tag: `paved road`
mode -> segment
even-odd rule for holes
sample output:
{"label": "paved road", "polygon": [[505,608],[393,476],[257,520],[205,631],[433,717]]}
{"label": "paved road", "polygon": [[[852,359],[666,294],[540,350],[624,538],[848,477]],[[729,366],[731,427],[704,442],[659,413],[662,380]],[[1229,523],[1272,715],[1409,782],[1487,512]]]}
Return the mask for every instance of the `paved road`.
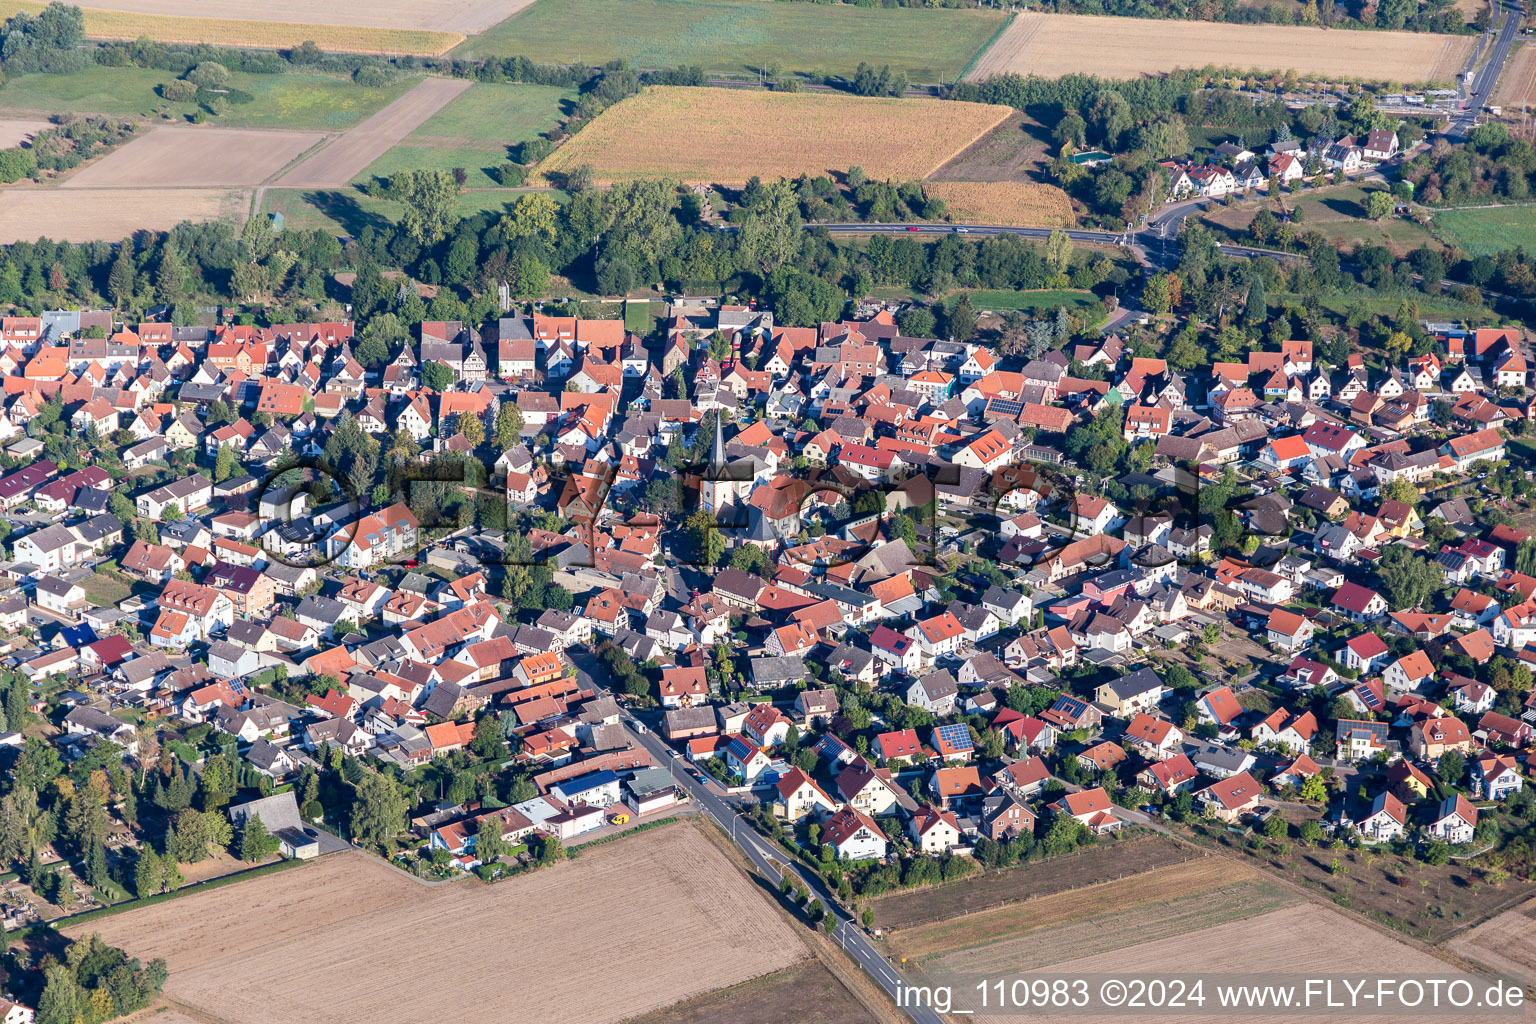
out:
{"label": "paved road", "polygon": [[1482,69],[1474,74],[1466,107],[1451,119],[1445,134],[1452,139],[1463,138],[1476,123],[1478,116],[1487,105],[1510,51],[1519,37],[1524,14],[1523,4],[1510,3],[1502,6],[1504,20],[1495,37],[1489,57]]}
{"label": "paved road", "polygon": [[[732,798],[714,782],[700,783],[692,777],[655,732],[624,709],[620,715],[633,737],[649,752],[657,765],[666,765],[677,785],[693,800],[698,808],[728,834],[762,875],[776,886],[785,875],[805,886],[839,920],[833,937],[899,1006],[898,992],[906,982],[856,923],[838,911],[833,895],[815,875],[803,872],[786,854],[773,848],[740,815]],[[604,694],[609,690],[594,674],[605,672],[593,654],[569,650],[580,682]],[[901,1007],[918,1024],[943,1024],[942,1017],[926,1006]]]}

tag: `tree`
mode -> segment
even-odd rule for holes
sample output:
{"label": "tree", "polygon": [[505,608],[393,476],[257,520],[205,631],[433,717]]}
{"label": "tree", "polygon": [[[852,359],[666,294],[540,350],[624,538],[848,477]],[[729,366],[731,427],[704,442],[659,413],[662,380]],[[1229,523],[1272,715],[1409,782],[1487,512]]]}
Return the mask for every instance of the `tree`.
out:
{"label": "tree", "polygon": [[260,862],[275,853],[280,845],[278,839],[270,833],[260,816],[256,814],[247,814],[242,827],[239,848],[240,859],[249,862]]}
{"label": "tree", "polygon": [[455,382],[453,370],[441,362],[429,361],[422,366],[422,381],[427,387],[440,392],[445,392],[451,390]]}
{"label": "tree", "polygon": [[1456,751],[1447,751],[1440,756],[1437,765],[1437,773],[1440,779],[1447,785],[1453,786],[1459,782],[1466,770],[1466,763],[1464,757]]}
{"label": "tree", "polygon": [[690,515],[685,522],[685,533],[700,564],[707,568],[712,568],[718,563],[724,552],[726,545],[726,540],[713,515],[706,511],[701,510]]}
{"label": "tree", "polygon": [[352,831],[354,838],[366,845],[384,848],[405,827],[406,804],[398,786],[388,777],[376,771],[366,771],[356,787],[356,797],[352,817]]}
{"label": "tree", "polygon": [[214,473],[215,482],[223,482],[233,475],[237,465],[233,450],[228,446],[219,446]]}
{"label": "tree", "polygon": [[500,403],[495,421],[496,441],[497,447],[501,452],[505,452],[519,443],[524,423],[523,417],[516,403],[509,398]]}
{"label": "tree", "polygon": [[948,329],[951,337],[959,341],[966,341],[975,335],[977,328],[977,316],[967,296],[962,295],[950,308],[947,313]]}
{"label": "tree", "polygon": [[476,829],[475,856],[483,862],[488,863],[497,860],[508,852],[509,846],[504,838],[501,818],[494,814],[488,814],[481,819]]}
{"label": "tree", "polygon": [[1383,594],[1392,610],[1401,611],[1419,607],[1440,588],[1442,577],[1435,565],[1427,559],[1418,557],[1407,547],[1388,545],[1378,563],[1378,575],[1381,581]]}
{"label": "tree", "polygon": [[135,866],[134,881],[135,894],[141,898],[158,893],[163,890],[164,870],[160,857],[145,843],[140,848],[138,859]]}
{"label": "tree", "polygon": [[162,247],[156,274],[156,287],[162,301],[168,304],[175,304],[186,292],[186,269],[175,246],[168,240]]}
{"label": "tree", "polygon": [[423,247],[434,245],[446,236],[453,219],[452,207],[462,188],[451,172],[442,170],[411,170],[399,172],[391,176],[386,193],[387,197],[400,202],[406,207],[401,219],[401,225],[407,235]]}
{"label": "tree", "polygon": [[470,744],[470,749],[475,755],[484,759],[499,759],[506,756],[506,744],[500,723],[495,713],[489,712],[480,717],[475,723],[473,739]]}
{"label": "tree", "polygon": [[36,1009],[35,1024],[74,1024],[83,1017],[81,1010],[81,993],[72,968],[62,963],[47,968],[44,973],[45,985]]}
{"label": "tree", "polygon": [[1284,839],[1288,833],[1288,826],[1284,817],[1278,813],[1273,813],[1265,823],[1264,828],[1265,835],[1272,839]]}
{"label": "tree", "polygon": [[1309,843],[1314,843],[1320,841],[1324,834],[1320,824],[1316,819],[1309,818],[1300,824],[1299,835],[1301,839]]}
{"label": "tree", "polygon": [[1046,241],[1045,248],[1045,258],[1049,266],[1057,273],[1065,273],[1072,253],[1072,243],[1066,232],[1060,229],[1056,229],[1051,232]]}
{"label": "tree", "polygon": [[1367,198],[1367,216],[1373,220],[1380,220],[1385,218],[1393,211],[1394,201],[1391,194],[1384,190],[1378,190],[1370,193]]}
{"label": "tree", "polygon": [[131,239],[124,239],[118,246],[118,253],[109,273],[108,284],[108,294],[117,308],[126,310],[134,297],[136,272],[133,254],[133,243]]}
{"label": "tree", "polygon": [[1301,786],[1300,793],[1302,799],[1311,802],[1321,802],[1327,800],[1327,792],[1326,785],[1320,775],[1308,776]]}
{"label": "tree", "polygon": [[467,412],[459,415],[458,420],[459,430],[471,445],[477,446],[483,442],[485,438],[484,422],[479,416],[472,413]]}

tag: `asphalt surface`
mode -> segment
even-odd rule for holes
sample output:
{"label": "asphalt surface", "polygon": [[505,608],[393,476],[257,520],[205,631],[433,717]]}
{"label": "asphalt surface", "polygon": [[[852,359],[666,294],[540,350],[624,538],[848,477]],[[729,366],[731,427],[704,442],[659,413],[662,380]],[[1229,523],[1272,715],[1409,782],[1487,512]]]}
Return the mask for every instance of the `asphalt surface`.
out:
{"label": "asphalt surface", "polygon": [[[943,1024],[942,1018],[928,1006],[903,1006],[898,992],[908,983],[873,944],[861,927],[840,911],[834,897],[817,876],[802,872],[784,852],[776,850],[741,817],[733,798],[712,781],[698,782],[685,769],[682,757],[674,757],[672,748],[621,704],[621,719],[635,740],[648,751],[656,764],[666,766],[680,789],[733,840],[759,872],[776,887],[784,876],[805,886],[839,921],[832,937],[917,1024]],[[593,654],[569,651],[580,682],[604,694],[611,691],[592,674],[605,671]]]}
{"label": "asphalt surface", "polygon": [[1465,109],[1452,118],[1445,134],[1451,138],[1462,138],[1474,127],[1478,117],[1487,105],[1510,51],[1519,38],[1524,12],[1523,4],[1511,3],[1502,6],[1504,18],[1495,38],[1488,59],[1482,68],[1474,75]]}

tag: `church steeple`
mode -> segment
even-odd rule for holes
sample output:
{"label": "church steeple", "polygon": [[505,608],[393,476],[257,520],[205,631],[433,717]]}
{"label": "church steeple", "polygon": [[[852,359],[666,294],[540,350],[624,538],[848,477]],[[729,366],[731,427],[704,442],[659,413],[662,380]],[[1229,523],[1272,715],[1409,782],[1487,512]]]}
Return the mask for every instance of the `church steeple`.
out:
{"label": "church steeple", "polygon": [[723,419],[717,411],[714,422],[714,434],[708,458],[709,466],[712,471],[717,471],[723,468],[727,462],[724,449],[723,426]]}

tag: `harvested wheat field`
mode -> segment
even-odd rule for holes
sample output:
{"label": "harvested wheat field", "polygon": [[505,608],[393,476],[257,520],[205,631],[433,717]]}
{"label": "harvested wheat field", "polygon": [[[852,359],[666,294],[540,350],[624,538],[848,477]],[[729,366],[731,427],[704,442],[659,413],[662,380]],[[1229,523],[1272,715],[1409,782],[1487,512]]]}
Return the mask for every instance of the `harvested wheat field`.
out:
{"label": "harvested wheat field", "polygon": [[1214,22],[1022,13],[979,59],[967,77],[972,82],[1007,72],[1055,77],[1076,72],[1121,79],[1205,66],[1271,71],[1291,70],[1336,79],[1380,80],[1407,83],[1451,80],[1465,65],[1475,46],[1475,37],[1389,31],[1364,33],[1309,27],[1227,24]]}
{"label": "harvested wheat field", "polygon": [[945,201],[951,219],[958,222],[1023,227],[1068,227],[1076,223],[1069,197],[1058,187],[1046,184],[1007,182],[964,182],[944,181],[925,183],[924,191]]}
{"label": "harvested wheat field", "polygon": [[[383,0],[379,3],[346,0],[321,6],[301,0],[256,4],[232,0],[204,4],[178,0],[106,0],[82,9],[85,33],[89,38],[131,40],[146,36],[165,43],[198,43],[259,48],[287,48],[312,40],[324,51],[439,56],[466,40],[463,31],[441,31],[448,26],[417,12],[432,12],[434,8],[471,9],[470,0],[440,0],[436,3],[413,0]],[[22,11],[36,13],[45,5],[35,0],[0,0],[0,18]],[[522,0],[502,0],[484,5],[488,10],[517,9]]]}
{"label": "harvested wheat field", "polygon": [[276,184],[283,187],[341,187],[352,181],[384,154],[445,106],[473,85],[473,81],[428,78],[370,118],[345,133],[283,176]]}
{"label": "harvested wheat field", "polygon": [[716,1024],[721,1021],[736,1021],[745,1024],[878,1024],[877,1018],[819,961],[812,959],[787,969],[720,990],[629,1020],[624,1024]]}
{"label": "harvested wheat field", "polygon": [[313,864],[82,925],[141,958],[166,956],[170,971],[166,997],[227,1024],[266,1024],[280,1006],[283,1018],[314,1024],[413,1024],[425,1018],[474,1021],[559,1020],[568,1024],[608,1024],[788,967],[809,955],[797,932],[698,826],[688,821],[594,848],[577,859],[490,886],[473,880],[429,889],[365,854],[336,854]]}
{"label": "harvested wheat field", "polygon": [[[1256,916],[1184,933],[1175,940],[1159,939],[1048,965],[1043,973],[1071,976],[1090,974],[1149,977],[1172,974],[1199,974],[1248,975],[1253,982],[1272,983],[1313,974],[1367,974],[1399,977],[1452,973],[1456,968],[1439,958],[1326,907],[1308,902]],[[1167,1012],[1156,1015],[1159,1024],[1196,1024],[1210,1019],[1208,1014]],[[1058,1018],[1082,1024],[1124,1024],[1125,1014],[1113,1015],[1076,1015]],[[1245,1024],[1276,1024],[1296,1020],[1296,1015],[1242,1014]],[[1330,1021],[1389,1020],[1366,1012],[1329,1016]],[[1018,1020],[977,1015],[976,1020]]]}
{"label": "harvested wheat field", "polygon": [[1493,98],[1496,104],[1518,109],[1536,106],[1536,44],[1526,43],[1518,44],[1508,59],[1498,81]]}
{"label": "harvested wheat field", "polygon": [[783,93],[712,88],[653,86],[611,107],[539,165],[539,172],[553,177],[582,165],[591,165],[600,183],[655,176],[674,177],[689,183],[741,184],[756,174],[766,179],[838,172],[860,165],[871,178],[904,181],[924,178],[1014,112],[1005,106],[910,98],[864,98],[828,93]]}
{"label": "harvested wheat field", "polygon": [[0,120],[0,148],[15,148],[32,139],[37,133],[52,127],[52,123],[45,120],[8,120]]}
{"label": "harvested wheat field", "polygon": [[1536,975],[1536,898],[1512,910],[1497,915],[1447,943],[1446,949],[1500,972],[1528,979]]}
{"label": "harvested wheat field", "polygon": [[223,220],[241,224],[249,213],[250,192],[218,188],[152,189],[91,189],[25,188],[0,191],[0,245],[46,237],[56,241],[119,240],[140,230],[167,230],[181,222]]}
{"label": "harvested wheat field", "polygon": [[67,188],[186,186],[255,186],[281,169],[325,136],[318,132],[247,130],[185,126],[157,127],[70,176],[61,186]]}
{"label": "harvested wheat field", "polygon": [[[1110,914],[1120,914],[1137,905],[1159,905],[1191,895],[1223,889],[1260,878],[1258,870],[1223,857],[1203,857],[1104,882],[1011,903],[989,909],[888,932],[888,940],[893,952],[909,958],[929,957],[956,950],[986,949],[1006,939],[1046,928]],[[1020,870],[1049,870],[1039,865],[1027,865]],[[1033,946],[1036,940],[1029,938],[1025,945]],[[949,969],[963,969],[951,963]]]}

